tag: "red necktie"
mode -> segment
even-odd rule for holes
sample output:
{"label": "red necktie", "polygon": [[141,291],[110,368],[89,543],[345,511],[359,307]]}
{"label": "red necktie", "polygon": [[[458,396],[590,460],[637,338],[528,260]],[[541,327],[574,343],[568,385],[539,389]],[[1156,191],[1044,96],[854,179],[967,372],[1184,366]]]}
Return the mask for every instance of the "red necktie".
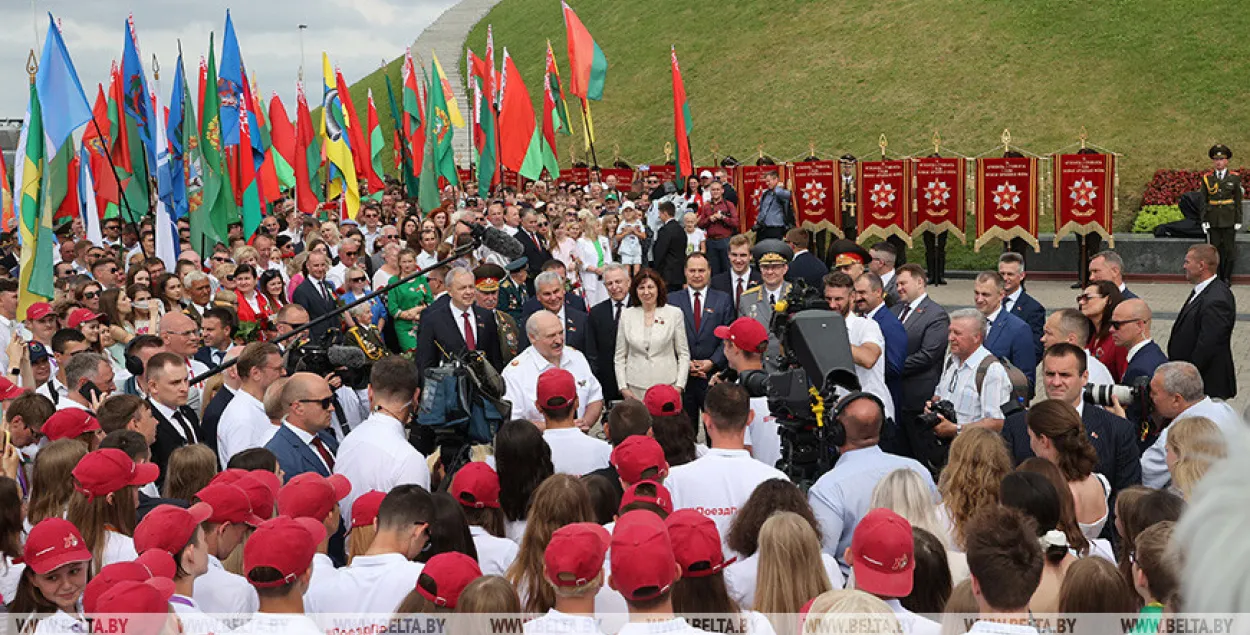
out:
{"label": "red necktie", "polygon": [[697,334],[701,327],[701,319],[702,307],[700,297],[701,293],[695,290],[694,295],[693,311],[694,323],[694,327]]}
{"label": "red necktie", "polygon": [[740,306],[740,299],[742,294],[744,290],[743,285],[742,278],[738,278],[737,280],[735,298],[735,307]]}
{"label": "red necktie", "polygon": [[475,342],[474,328],[469,318],[469,312],[465,311],[462,315],[464,324],[464,336],[466,347],[470,350],[475,350],[476,343]]}
{"label": "red necktie", "polygon": [[335,462],[333,456],[323,442],[321,438],[317,437],[314,437],[311,442],[313,446],[317,451],[325,462],[330,471],[332,472],[335,466]]}

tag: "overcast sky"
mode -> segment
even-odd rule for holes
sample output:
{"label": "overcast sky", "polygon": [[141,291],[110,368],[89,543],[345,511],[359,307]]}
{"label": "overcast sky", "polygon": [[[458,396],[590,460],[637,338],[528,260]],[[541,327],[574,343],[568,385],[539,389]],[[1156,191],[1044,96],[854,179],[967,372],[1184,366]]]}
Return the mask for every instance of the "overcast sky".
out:
{"label": "overcast sky", "polygon": [[[201,56],[206,56],[210,31],[215,34],[217,57],[220,61],[226,9],[230,9],[244,62],[266,98],[276,90],[293,117],[300,59],[299,23],[309,25],[304,35],[306,82],[320,92],[320,52],[326,51],[350,84],[379,67],[380,62],[398,57],[434,19],[457,0],[254,0],[233,3],[215,0],[34,0],[40,43],[46,34],[48,11],[61,21],[63,35],[90,103],[94,102],[97,84],[106,84],[111,61],[121,59],[126,16],[134,14],[142,60],[151,80],[151,58],[155,53],[161,66],[161,101],[168,104],[180,38],[187,72],[194,78]],[[28,99],[28,78],[25,68],[29,49],[36,45],[31,0],[4,0],[0,2],[0,24],[5,25],[5,35],[0,40],[0,118],[23,117]],[[190,80],[191,91],[196,92],[195,79]]]}

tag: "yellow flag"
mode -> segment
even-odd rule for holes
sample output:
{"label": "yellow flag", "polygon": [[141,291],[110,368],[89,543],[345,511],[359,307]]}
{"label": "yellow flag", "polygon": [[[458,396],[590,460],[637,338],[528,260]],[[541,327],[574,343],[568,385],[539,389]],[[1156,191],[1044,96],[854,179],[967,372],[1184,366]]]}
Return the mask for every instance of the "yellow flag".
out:
{"label": "yellow flag", "polygon": [[442,86],[444,97],[447,103],[448,111],[448,116],[452,125],[457,128],[464,128],[466,124],[459,110],[458,105],[453,92],[451,84],[444,71],[436,55],[432,53],[433,64]]}

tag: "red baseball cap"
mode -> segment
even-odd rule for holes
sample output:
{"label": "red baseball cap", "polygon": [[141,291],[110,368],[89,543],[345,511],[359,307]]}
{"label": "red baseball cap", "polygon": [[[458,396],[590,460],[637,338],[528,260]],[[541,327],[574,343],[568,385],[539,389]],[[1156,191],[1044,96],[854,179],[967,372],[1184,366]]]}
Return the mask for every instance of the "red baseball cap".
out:
{"label": "red baseball cap", "polygon": [[663,384],[657,384],[649,388],[644,395],[643,403],[653,417],[658,416],[668,416],[678,414],[682,409],[682,399],[681,394],[674,386]]}
{"label": "red baseball cap", "polygon": [[643,601],[656,598],[669,590],[676,578],[676,561],[666,525],[656,514],[642,510],[634,510],[623,515],[617,520],[611,542],[611,585],[628,600]]}
{"label": "red baseball cap", "polygon": [[26,320],[39,320],[44,318],[53,313],[53,309],[50,303],[44,302],[37,302],[30,305],[27,310],[26,315]]}
{"label": "red baseball cap", "polygon": [[643,480],[643,473],[654,468],[657,473],[650,479],[661,479],[668,475],[669,468],[662,448],[654,438],[643,435],[631,435],[614,448],[611,454],[610,462],[622,480],[631,484]]}
{"label": "red baseball cap", "polygon": [[70,563],[91,561],[92,556],[78,530],[71,522],[59,517],[52,517],[44,520],[35,525],[28,534],[23,550],[23,562],[36,573],[44,574]]}
{"label": "red baseball cap", "polygon": [[[646,502],[656,505],[668,514],[673,513],[673,507],[671,493],[662,485],[656,481],[644,480],[633,484],[626,488],[622,496],[619,509],[623,509],[628,505],[635,502]],[[654,489],[654,496],[650,491]],[[648,490],[643,492],[639,489]]]}
{"label": "red baseball cap", "polygon": [[[259,588],[277,587],[291,582],[310,568],[319,543],[325,539],[326,531],[321,521],[308,518],[296,518],[280,515],[261,524],[249,538],[244,548],[244,573],[252,585]],[[259,581],[253,579],[254,571],[262,567],[274,568],[281,576],[277,581]]]}
{"label": "red baseball cap", "polygon": [[356,498],[352,505],[351,514],[351,529],[372,525],[376,519],[381,504],[387,493],[376,490],[371,490]]}
{"label": "red baseball cap", "polygon": [[0,401],[14,399],[20,396],[26,392],[26,390],[16,385],[11,381],[4,377],[0,377]]}
{"label": "red baseball cap", "polygon": [[335,507],[337,503],[351,493],[351,485],[347,478],[339,473],[326,478],[312,472],[298,475],[291,479],[280,489],[278,497],[278,508],[281,515],[297,518],[309,518],[323,522]]}
{"label": "red baseball cap", "polygon": [[715,328],[714,332],[717,337],[731,342],[740,349],[758,353],[762,353],[767,349],[768,333],[764,325],[752,318],[746,317],[740,317],[728,326],[719,326]]}
{"label": "red baseball cap", "polygon": [[603,571],[603,566],[612,538],[605,528],[595,523],[581,522],[563,526],[553,533],[544,553],[545,576],[553,585],[561,587],[578,587],[587,584]]}
{"label": "red baseball cap", "polygon": [[127,486],[139,486],[154,482],[159,475],[160,467],[153,463],[136,463],[122,450],[107,448],[90,452],[81,459],[71,473],[76,481],[75,489],[87,496],[88,500],[116,492]]}
{"label": "red baseball cap", "polygon": [[676,558],[682,569],[682,577],[706,577],[720,572],[735,559],[726,560],[722,549],[720,536],[714,521],[693,509],[681,509],[670,514],[665,521]]}
{"label": "red baseball cap", "polygon": [[228,522],[238,524],[242,522],[256,527],[264,521],[254,514],[247,494],[243,489],[233,484],[221,482],[211,483],[196,494],[196,498],[211,506],[212,513],[206,521],[216,523]]}
{"label": "red baseball cap", "polygon": [[73,310],[68,314],[67,327],[73,329],[78,329],[84,322],[99,320],[103,317],[103,314],[94,312],[89,309],[80,307]]}
{"label": "red baseball cap", "polygon": [[500,484],[499,477],[496,471],[485,462],[471,462],[460,469],[454,476],[451,488],[451,494],[463,506],[473,508],[499,508]]}
{"label": "red baseball cap", "polygon": [[68,438],[74,438],[91,431],[101,430],[98,420],[89,412],[80,408],[65,408],[56,412],[46,420],[40,431],[49,441],[53,441]]}
{"label": "red baseball cap", "polygon": [[212,516],[213,508],[207,503],[201,502],[187,508],[166,504],[158,506],[144,516],[135,529],[133,538],[135,549],[142,552],[151,549],[160,549],[172,555],[179,553],[192,539],[198,526]]}
{"label": "red baseball cap", "polygon": [[113,616],[124,619],[124,631],[126,635],[159,635],[164,632],[172,614],[169,601],[174,592],[173,583],[167,580],[168,586],[158,583],[156,579],[143,582],[127,580],[117,583],[106,590],[96,601],[95,610],[87,613],[107,619]]}
{"label": "red baseball cap", "polygon": [[471,556],[458,552],[445,552],[431,557],[425,565],[417,581],[416,588],[417,592],[438,607],[455,608],[462,592],[472,581],[482,576],[479,565]]}
{"label": "red baseball cap", "polygon": [[542,407],[553,408],[562,408],[571,403],[577,397],[575,377],[568,371],[560,368],[549,368],[538,377],[536,395],[538,404]]}
{"label": "red baseball cap", "polygon": [[914,560],[914,540],[910,522],[889,509],[878,508],[870,511],[860,521],[854,531],[851,544],[852,560],[856,587],[874,595],[895,598],[906,597],[911,593],[913,586]]}
{"label": "red baseball cap", "polygon": [[279,489],[279,481],[275,473],[262,470],[246,471],[232,484],[244,491],[247,496],[252,509],[257,518],[257,522],[250,524],[254,527],[274,516],[274,510]]}
{"label": "red baseball cap", "polygon": [[171,581],[177,571],[177,566],[169,553],[160,549],[151,549],[143,552],[135,561],[117,562],[103,567],[84,588],[82,599],[84,610],[89,613],[99,613],[112,612],[99,609],[99,601],[108,591],[123,582],[149,582],[162,591],[174,592],[175,584]]}

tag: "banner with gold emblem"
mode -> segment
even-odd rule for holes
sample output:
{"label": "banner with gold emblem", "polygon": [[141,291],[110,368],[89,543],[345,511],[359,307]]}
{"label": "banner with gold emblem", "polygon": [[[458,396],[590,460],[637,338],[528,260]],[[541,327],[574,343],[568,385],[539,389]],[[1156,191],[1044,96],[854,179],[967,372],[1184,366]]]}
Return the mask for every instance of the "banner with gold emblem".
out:
{"label": "banner with gold emblem", "polygon": [[842,212],[840,202],[840,183],[837,161],[806,161],[793,164],[789,166],[795,213],[799,227],[810,231],[829,230],[840,238],[844,237],[842,226]]}
{"label": "banner with gold emblem", "polygon": [[[622,191],[629,191],[632,184],[635,179],[635,172],[633,168],[608,167],[600,168],[600,176],[606,181],[608,176],[612,175],[616,176],[618,189]],[[590,170],[588,167],[587,171],[586,184],[589,184],[590,174]]]}
{"label": "banner with gold emblem", "polygon": [[908,210],[911,202],[911,188],[910,161],[900,160],[896,161],[862,161],[857,164],[859,188],[857,202],[857,223],[858,231],[857,242],[862,244],[870,237],[885,238],[892,235],[900,238],[910,248],[912,235]]}
{"label": "banner with gold emblem", "polygon": [[915,224],[912,233],[913,237],[927,231],[936,233],[951,232],[962,242],[966,242],[965,227],[966,161],[961,158],[926,157],[913,160],[914,191],[912,196]]}
{"label": "banner with gold emblem", "polygon": [[735,186],[739,199],[738,207],[740,226],[740,232],[745,233],[753,227],[758,215],[760,199],[767,188],[764,175],[775,171],[782,182],[786,182],[786,171],[784,166],[774,165],[743,165],[738,167]]}
{"label": "banner with gold emblem", "polygon": [[1059,154],[1053,157],[1053,194],[1055,217],[1055,246],[1064,237],[1070,234],[1084,235],[1095,233],[1103,237],[1114,249],[1114,236],[1112,232],[1115,195],[1115,156],[1111,154]]}
{"label": "banner with gold emblem", "polygon": [[1005,242],[1014,238],[1020,238],[1029,243],[1037,252],[1041,250],[1037,239],[1038,215],[1037,159],[1029,157],[978,158],[976,172],[976,203],[977,237],[974,243],[974,251],[979,251],[982,246],[992,239],[1000,239]]}
{"label": "banner with gold emblem", "polygon": [[576,167],[572,168],[560,169],[559,181],[580,187],[586,187],[589,183],[589,178],[590,170],[586,167]]}

